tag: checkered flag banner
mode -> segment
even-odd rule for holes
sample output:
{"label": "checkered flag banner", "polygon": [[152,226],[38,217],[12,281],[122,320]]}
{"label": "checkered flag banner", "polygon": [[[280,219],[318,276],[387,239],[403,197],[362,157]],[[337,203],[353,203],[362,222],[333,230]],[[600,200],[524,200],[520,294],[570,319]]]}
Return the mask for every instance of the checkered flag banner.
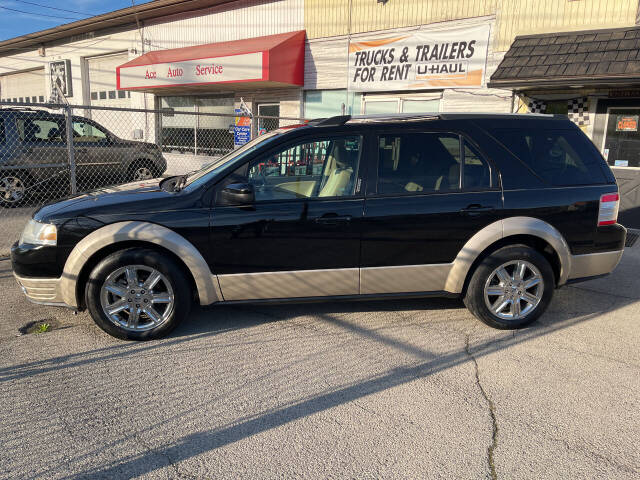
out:
{"label": "checkered flag banner", "polygon": [[546,106],[547,106],[545,102],[541,100],[537,100],[531,99],[528,104],[529,113],[544,113],[546,110]]}
{"label": "checkered flag banner", "polygon": [[580,98],[572,99],[568,101],[568,115],[569,119],[579,126],[589,125],[588,97],[582,97]]}

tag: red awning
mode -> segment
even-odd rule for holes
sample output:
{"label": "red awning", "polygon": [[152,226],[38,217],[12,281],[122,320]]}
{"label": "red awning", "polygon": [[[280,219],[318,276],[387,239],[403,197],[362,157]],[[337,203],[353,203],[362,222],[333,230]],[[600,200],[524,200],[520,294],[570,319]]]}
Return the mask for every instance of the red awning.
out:
{"label": "red awning", "polygon": [[145,90],[154,91],[172,89],[179,87],[211,88],[218,85],[237,88],[303,86],[305,30],[288,33],[248,39],[149,52],[116,68],[117,88],[123,90]]}

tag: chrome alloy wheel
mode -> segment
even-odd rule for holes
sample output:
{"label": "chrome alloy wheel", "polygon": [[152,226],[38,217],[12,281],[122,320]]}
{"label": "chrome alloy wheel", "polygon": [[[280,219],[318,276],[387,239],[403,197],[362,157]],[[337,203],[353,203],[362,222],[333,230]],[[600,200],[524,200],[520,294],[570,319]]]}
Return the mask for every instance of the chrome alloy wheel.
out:
{"label": "chrome alloy wheel", "polygon": [[173,289],[166,277],[153,268],[143,265],[130,265],[119,268],[107,276],[101,288],[101,304],[103,311],[109,320],[119,327],[131,331],[145,331],[159,326],[166,322],[174,311],[175,299]]}
{"label": "chrome alloy wheel", "polygon": [[142,166],[135,169],[133,175],[133,179],[134,181],[145,180],[154,178],[153,172],[152,172],[150,168]]}
{"label": "chrome alloy wheel", "polygon": [[509,320],[517,320],[526,317],[538,306],[542,298],[544,290],[544,282],[540,272],[532,263],[522,260],[514,260],[503,264],[494,270],[486,281],[484,289],[484,297],[486,305],[493,314],[502,319]]}
{"label": "chrome alloy wheel", "polygon": [[0,197],[4,202],[11,203],[16,203],[22,200],[25,194],[26,188],[24,183],[20,178],[12,176],[5,176],[0,179]]}

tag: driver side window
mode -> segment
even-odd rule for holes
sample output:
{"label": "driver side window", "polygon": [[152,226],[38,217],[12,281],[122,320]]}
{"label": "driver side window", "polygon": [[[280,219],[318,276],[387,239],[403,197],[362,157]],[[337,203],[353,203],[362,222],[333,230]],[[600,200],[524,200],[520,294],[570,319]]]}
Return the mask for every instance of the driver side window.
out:
{"label": "driver side window", "polygon": [[246,181],[254,187],[256,201],[279,200],[322,197],[341,197],[354,195],[359,164],[362,140],[360,136],[350,136],[303,142],[272,155],[259,158],[248,164]]}

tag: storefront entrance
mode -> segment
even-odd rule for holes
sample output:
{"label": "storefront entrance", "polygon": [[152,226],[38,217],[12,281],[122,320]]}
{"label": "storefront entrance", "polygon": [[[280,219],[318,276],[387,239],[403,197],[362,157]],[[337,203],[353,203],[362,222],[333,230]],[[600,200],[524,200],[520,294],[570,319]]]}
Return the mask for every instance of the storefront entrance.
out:
{"label": "storefront entrance", "polygon": [[595,145],[599,148],[611,167],[617,181],[621,199],[619,221],[628,228],[640,229],[640,97],[634,98],[606,98],[598,99],[592,139]]}
{"label": "storefront entrance", "polygon": [[[280,117],[280,107],[279,103],[267,103],[265,104],[258,104],[258,116],[276,117]],[[275,118],[258,118],[258,134],[262,134],[279,128],[279,119]]]}
{"label": "storefront entrance", "polygon": [[[233,123],[234,105],[234,96],[201,97],[189,96],[173,96],[171,97],[160,97],[159,104],[164,113],[159,117],[160,123],[159,139],[164,151],[178,153],[191,153],[196,155],[215,156],[222,155],[233,149],[233,135],[229,125]],[[229,116],[215,116],[220,114]]]}
{"label": "storefront entrance", "polygon": [[607,109],[607,114],[606,127],[602,151],[603,155],[611,166],[620,167],[640,167],[640,134],[639,130],[640,106],[634,107],[615,108],[611,107]]}

